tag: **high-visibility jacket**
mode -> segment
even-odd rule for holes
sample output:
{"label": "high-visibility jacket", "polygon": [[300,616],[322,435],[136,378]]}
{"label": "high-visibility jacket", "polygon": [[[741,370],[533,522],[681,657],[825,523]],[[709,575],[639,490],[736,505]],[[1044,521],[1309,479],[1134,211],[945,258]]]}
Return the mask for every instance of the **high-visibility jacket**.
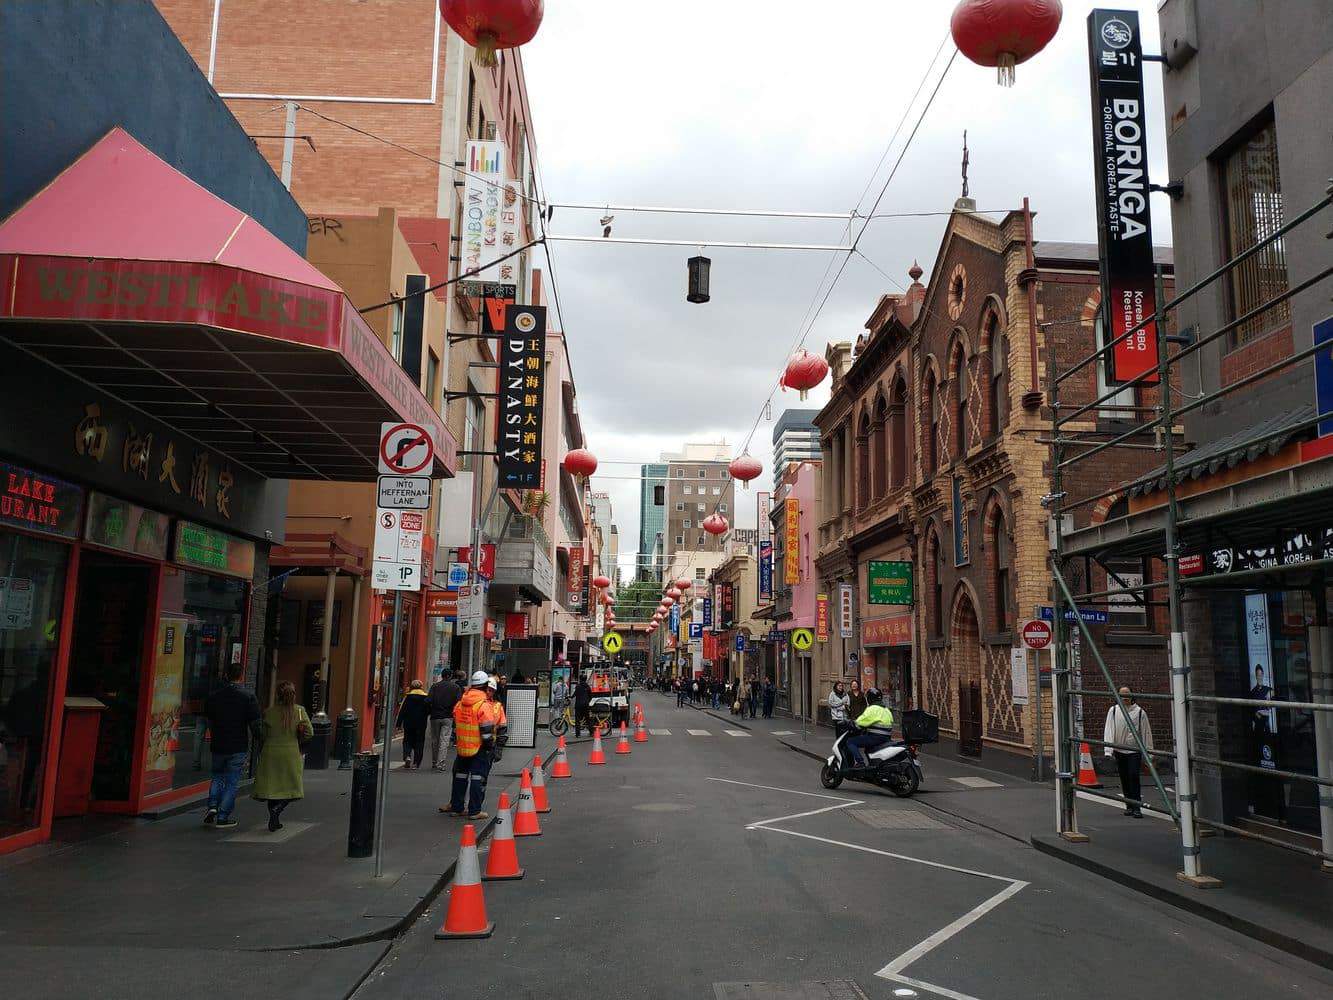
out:
{"label": "high-visibility jacket", "polygon": [[475,756],[482,748],[481,723],[493,721],[485,692],[477,688],[470,688],[462,696],[454,709],[455,737],[458,756],[463,757]]}
{"label": "high-visibility jacket", "polygon": [[855,725],[863,729],[873,727],[891,729],[894,723],[893,713],[887,707],[880,705],[869,705],[855,721]]}

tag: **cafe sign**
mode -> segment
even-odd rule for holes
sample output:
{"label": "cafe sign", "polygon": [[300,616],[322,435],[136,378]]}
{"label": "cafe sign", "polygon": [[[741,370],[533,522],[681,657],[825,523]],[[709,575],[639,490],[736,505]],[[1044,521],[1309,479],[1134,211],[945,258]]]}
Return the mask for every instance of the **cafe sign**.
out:
{"label": "cafe sign", "polygon": [[911,605],[913,601],[913,564],[908,561],[883,561],[871,560],[868,565],[867,575],[868,589],[868,604],[873,605]]}

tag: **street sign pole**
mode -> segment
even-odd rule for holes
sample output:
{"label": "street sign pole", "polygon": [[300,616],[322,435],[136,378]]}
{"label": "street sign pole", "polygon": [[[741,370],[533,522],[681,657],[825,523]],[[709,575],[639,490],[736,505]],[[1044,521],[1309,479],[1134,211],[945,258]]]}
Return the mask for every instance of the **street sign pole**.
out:
{"label": "street sign pole", "polygon": [[375,813],[374,858],[374,877],[379,878],[383,873],[384,814],[391,763],[400,636],[400,623],[402,612],[402,591],[397,589],[394,593],[391,646],[389,667],[384,676],[384,686],[380,689],[383,708],[382,744]]}

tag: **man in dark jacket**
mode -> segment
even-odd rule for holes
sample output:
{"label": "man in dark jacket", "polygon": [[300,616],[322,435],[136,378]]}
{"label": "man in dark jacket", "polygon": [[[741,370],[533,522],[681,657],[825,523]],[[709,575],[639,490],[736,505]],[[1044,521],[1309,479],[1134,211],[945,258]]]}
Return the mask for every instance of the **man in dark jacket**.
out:
{"label": "man in dark jacket", "polygon": [[574,695],[576,738],[580,736],[582,728],[586,725],[591,735],[592,728],[589,716],[592,697],[592,691],[587,679],[586,673],[579,676]]}
{"label": "man in dark jacket", "polygon": [[762,705],[763,717],[766,719],[772,719],[775,704],[776,690],[772,680],[766,677],[763,683],[762,690]]}
{"label": "man in dark jacket", "polygon": [[448,754],[453,732],[453,711],[462,693],[459,685],[451,675],[445,675],[435,682],[429,690],[430,716],[430,732],[433,770],[441,771],[446,769]]}
{"label": "man in dark jacket", "polygon": [[238,824],[232,816],[240,779],[249,749],[251,735],[257,742],[260,737],[260,710],[254,694],[239,684],[244,675],[244,664],[234,663],[227,668],[227,681],[208,696],[205,709],[211,733],[212,780],[203,822],[221,829],[235,828]]}

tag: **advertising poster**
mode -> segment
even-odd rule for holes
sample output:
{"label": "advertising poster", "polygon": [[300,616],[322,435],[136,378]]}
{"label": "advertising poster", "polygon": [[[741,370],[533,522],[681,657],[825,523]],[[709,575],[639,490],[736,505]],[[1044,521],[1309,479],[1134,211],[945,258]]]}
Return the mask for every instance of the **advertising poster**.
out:
{"label": "advertising poster", "polygon": [[1152,231],[1149,204],[1148,150],[1146,137],[1141,34],[1136,11],[1095,9],[1088,19],[1094,165],[1103,310],[1109,343],[1134,329],[1145,319],[1150,320],[1134,334],[1114,346],[1105,368],[1108,383],[1123,383],[1144,374],[1143,384],[1156,384],[1158,357],[1157,330],[1150,318],[1156,309]]}
{"label": "advertising poster", "polygon": [[[1245,595],[1245,630],[1246,636],[1248,697],[1258,700],[1276,700],[1273,680],[1267,595],[1261,593]],[[1250,727],[1259,738],[1277,735],[1277,709],[1273,707],[1255,707]],[[1264,758],[1261,750],[1259,766],[1274,768],[1276,764],[1272,757]]]}
{"label": "advertising poster", "polygon": [[506,178],[506,144],[499,140],[472,140],[466,144],[466,174],[464,179],[462,217],[460,228],[460,271],[467,272],[487,268],[487,273],[460,283],[464,293],[474,296],[502,292],[496,285],[512,286],[509,293],[500,297],[512,298],[518,275],[518,257],[496,264],[497,260],[518,247],[518,192],[515,183]]}
{"label": "advertising poster", "polygon": [[172,789],[176,754],[179,749],[180,711],[182,702],[186,631],[188,620],[182,617],[163,616],[159,620],[154,650],[153,679],[144,776],[145,794],[150,795]]}

